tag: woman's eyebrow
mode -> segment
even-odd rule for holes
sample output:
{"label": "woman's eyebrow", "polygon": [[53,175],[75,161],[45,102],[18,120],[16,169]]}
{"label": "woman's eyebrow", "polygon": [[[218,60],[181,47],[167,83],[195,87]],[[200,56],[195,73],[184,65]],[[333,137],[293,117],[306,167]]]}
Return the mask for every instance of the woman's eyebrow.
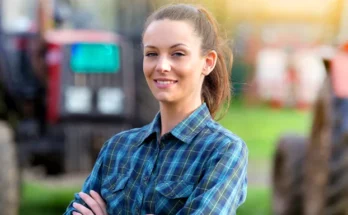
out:
{"label": "woman's eyebrow", "polygon": [[184,46],[189,47],[187,45],[182,43],[178,43],[178,44],[173,45],[169,48],[172,48],[170,49],[178,47],[179,46]]}
{"label": "woman's eyebrow", "polygon": [[149,45],[145,45],[144,48],[157,48],[155,46]]}
{"label": "woman's eyebrow", "polygon": [[[170,45],[170,49],[175,48],[179,46],[184,46],[189,47],[185,44],[181,43],[176,43],[178,44],[175,44],[171,46]],[[151,45],[145,45],[144,48],[154,48],[154,49],[158,47]]]}

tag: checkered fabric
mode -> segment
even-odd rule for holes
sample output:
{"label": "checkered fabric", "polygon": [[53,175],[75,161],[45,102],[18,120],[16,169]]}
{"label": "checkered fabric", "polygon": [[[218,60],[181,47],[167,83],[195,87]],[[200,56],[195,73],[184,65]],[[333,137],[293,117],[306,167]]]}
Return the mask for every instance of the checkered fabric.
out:
{"label": "checkered fabric", "polygon": [[[100,193],[107,204],[108,215],[121,214],[202,214],[207,215],[212,214],[216,215],[235,214],[237,209],[246,199],[247,187],[247,172],[248,150],[243,140],[220,125],[212,119],[206,104],[203,104],[188,117],[180,123],[170,132],[162,136],[160,135],[161,119],[159,112],[151,123],[143,127],[130,130],[117,134],[105,143],[91,173],[84,183],[82,192],[89,193],[90,189]],[[76,193],[75,198],[68,207],[65,214],[72,214],[73,208],[72,203],[76,202],[86,205]]]}

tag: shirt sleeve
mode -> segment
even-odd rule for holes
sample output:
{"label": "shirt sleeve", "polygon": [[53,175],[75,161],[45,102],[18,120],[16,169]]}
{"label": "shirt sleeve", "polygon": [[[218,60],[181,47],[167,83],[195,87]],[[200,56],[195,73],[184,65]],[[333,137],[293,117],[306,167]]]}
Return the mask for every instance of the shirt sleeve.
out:
{"label": "shirt sleeve", "polygon": [[241,140],[230,144],[222,150],[220,150],[212,155],[208,162],[206,170],[202,178],[182,209],[177,214],[181,215],[186,214],[222,215],[236,214],[237,208],[245,201],[247,193],[247,174],[248,152],[247,148],[244,142]]}
{"label": "shirt sleeve", "polygon": [[[82,188],[81,192],[87,193],[88,195],[91,190],[97,191],[95,192],[100,193],[101,187],[102,175],[103,161],[106,154],[106,145],[108,144],[104,144],[100,152],[93,168],[90,174],[85,181]],[[74,202],[81,204],[89,208],[76,192],[73,199],[70,203],[65,212],[63,215],[71,215],[73,211],[78,211],[72,206]]]}

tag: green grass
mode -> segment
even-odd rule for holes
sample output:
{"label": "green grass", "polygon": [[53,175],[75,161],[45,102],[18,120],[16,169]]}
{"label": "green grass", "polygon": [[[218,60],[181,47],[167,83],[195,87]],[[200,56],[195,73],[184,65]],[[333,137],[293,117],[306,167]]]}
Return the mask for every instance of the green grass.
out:
{"label": "green grass", "polygon": [[271,206],[270,191],[268,188],[250,187],[248,189],[248,194],[246,202],[237,210],[237,215],[270,215],[271,213]]}
{"label": "green grass", "polygon": [[[20,215],[62,215],[69,203],[72,199],[74,193],[79,191],[81,188],[55,188],[42,186],[38,184],[28,183],[24,183],[23,190],[23,197],[20,210]],[[270,192],[268,188],[248,187],[248,196],[246,202],[237,210],[237,215],[266,215],[271,214]]]}
{"label": "green grass", "polygon": [[[253,107],[245,107],[242,103],[237,101],[231,107],[229,111],[220,123],[230,130],[244,139],[248,146],[249,150],[249,160],[258,163],[258,161],[270,161],[276,146],[275,144],[277,139],[281,134],[289,131],[302,134],[306,134],[309,130],[310,126],[310,113],[284,109],[278,110],[271,109],[265,106]],[[72,199],[74,193],[79,191],[81,187],[71,188],[55,188],[42,186],[38,184],[24,183],[23,190],[23,196],[20,211],[20,215],[55,215],[62,214]],[[257,187],[249,186],[247,200],[238,210],[237,215],[267,215],[271,213],[270,189],[266,187]],[[262,168],[261,164],[258,168]]]}
{"label": "green grass", "polygon": [[22,197],[20,211],[20,215],[62,215],[67,207],[69,203],[73,198],[73,194],[81,189],[80,187],[72,188],[58,188],[60,187],[54,188],[50,187],[42,186],[38,184],[30,183],[23,183]]}
{"label": "green grass", "polygon": [[237,101],[231,106],[229,111],[220,122],[225,127],[242,138],[247,144],[249,151],[249,160],[267,160],[271,158],[274,152],[277,140],[281,134],[289,132],[301,134],[305,134],[309,133],[311,116],[310,112],[301,112],[296,110],[284,109],[271,109],[267,106],[247,107],[240,102]]}

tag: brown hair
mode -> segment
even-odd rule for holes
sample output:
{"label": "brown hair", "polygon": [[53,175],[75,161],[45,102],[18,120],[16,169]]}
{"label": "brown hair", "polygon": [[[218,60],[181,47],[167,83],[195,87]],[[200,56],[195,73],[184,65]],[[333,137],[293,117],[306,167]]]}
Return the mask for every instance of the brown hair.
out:
{"label": "brown hair", "polygon": [[227,105],[223,113],[227,112],[229,105],[231,96],[230,75],[232,63],[232,53],[226,39],[219,35],[219,29],[217,21],[214,18],[206,9],[200,6],[196,6],[187,4],[175,4],[166,6],[159,9],[149,16],[145,24],[144,32],[153,21],[168,19],[178,21],[187,21],[193,24],[194,29],[198,36],[201,37],[202,45],[202,55],[205,55],[208,51],[215,50],[217,53],[217,60],[216,65],[212,72],[207,76],[205,77],[202,88],[202,95],[203,99],[206,103],[212,117],[215,118],[216,114],[224,103]]}

